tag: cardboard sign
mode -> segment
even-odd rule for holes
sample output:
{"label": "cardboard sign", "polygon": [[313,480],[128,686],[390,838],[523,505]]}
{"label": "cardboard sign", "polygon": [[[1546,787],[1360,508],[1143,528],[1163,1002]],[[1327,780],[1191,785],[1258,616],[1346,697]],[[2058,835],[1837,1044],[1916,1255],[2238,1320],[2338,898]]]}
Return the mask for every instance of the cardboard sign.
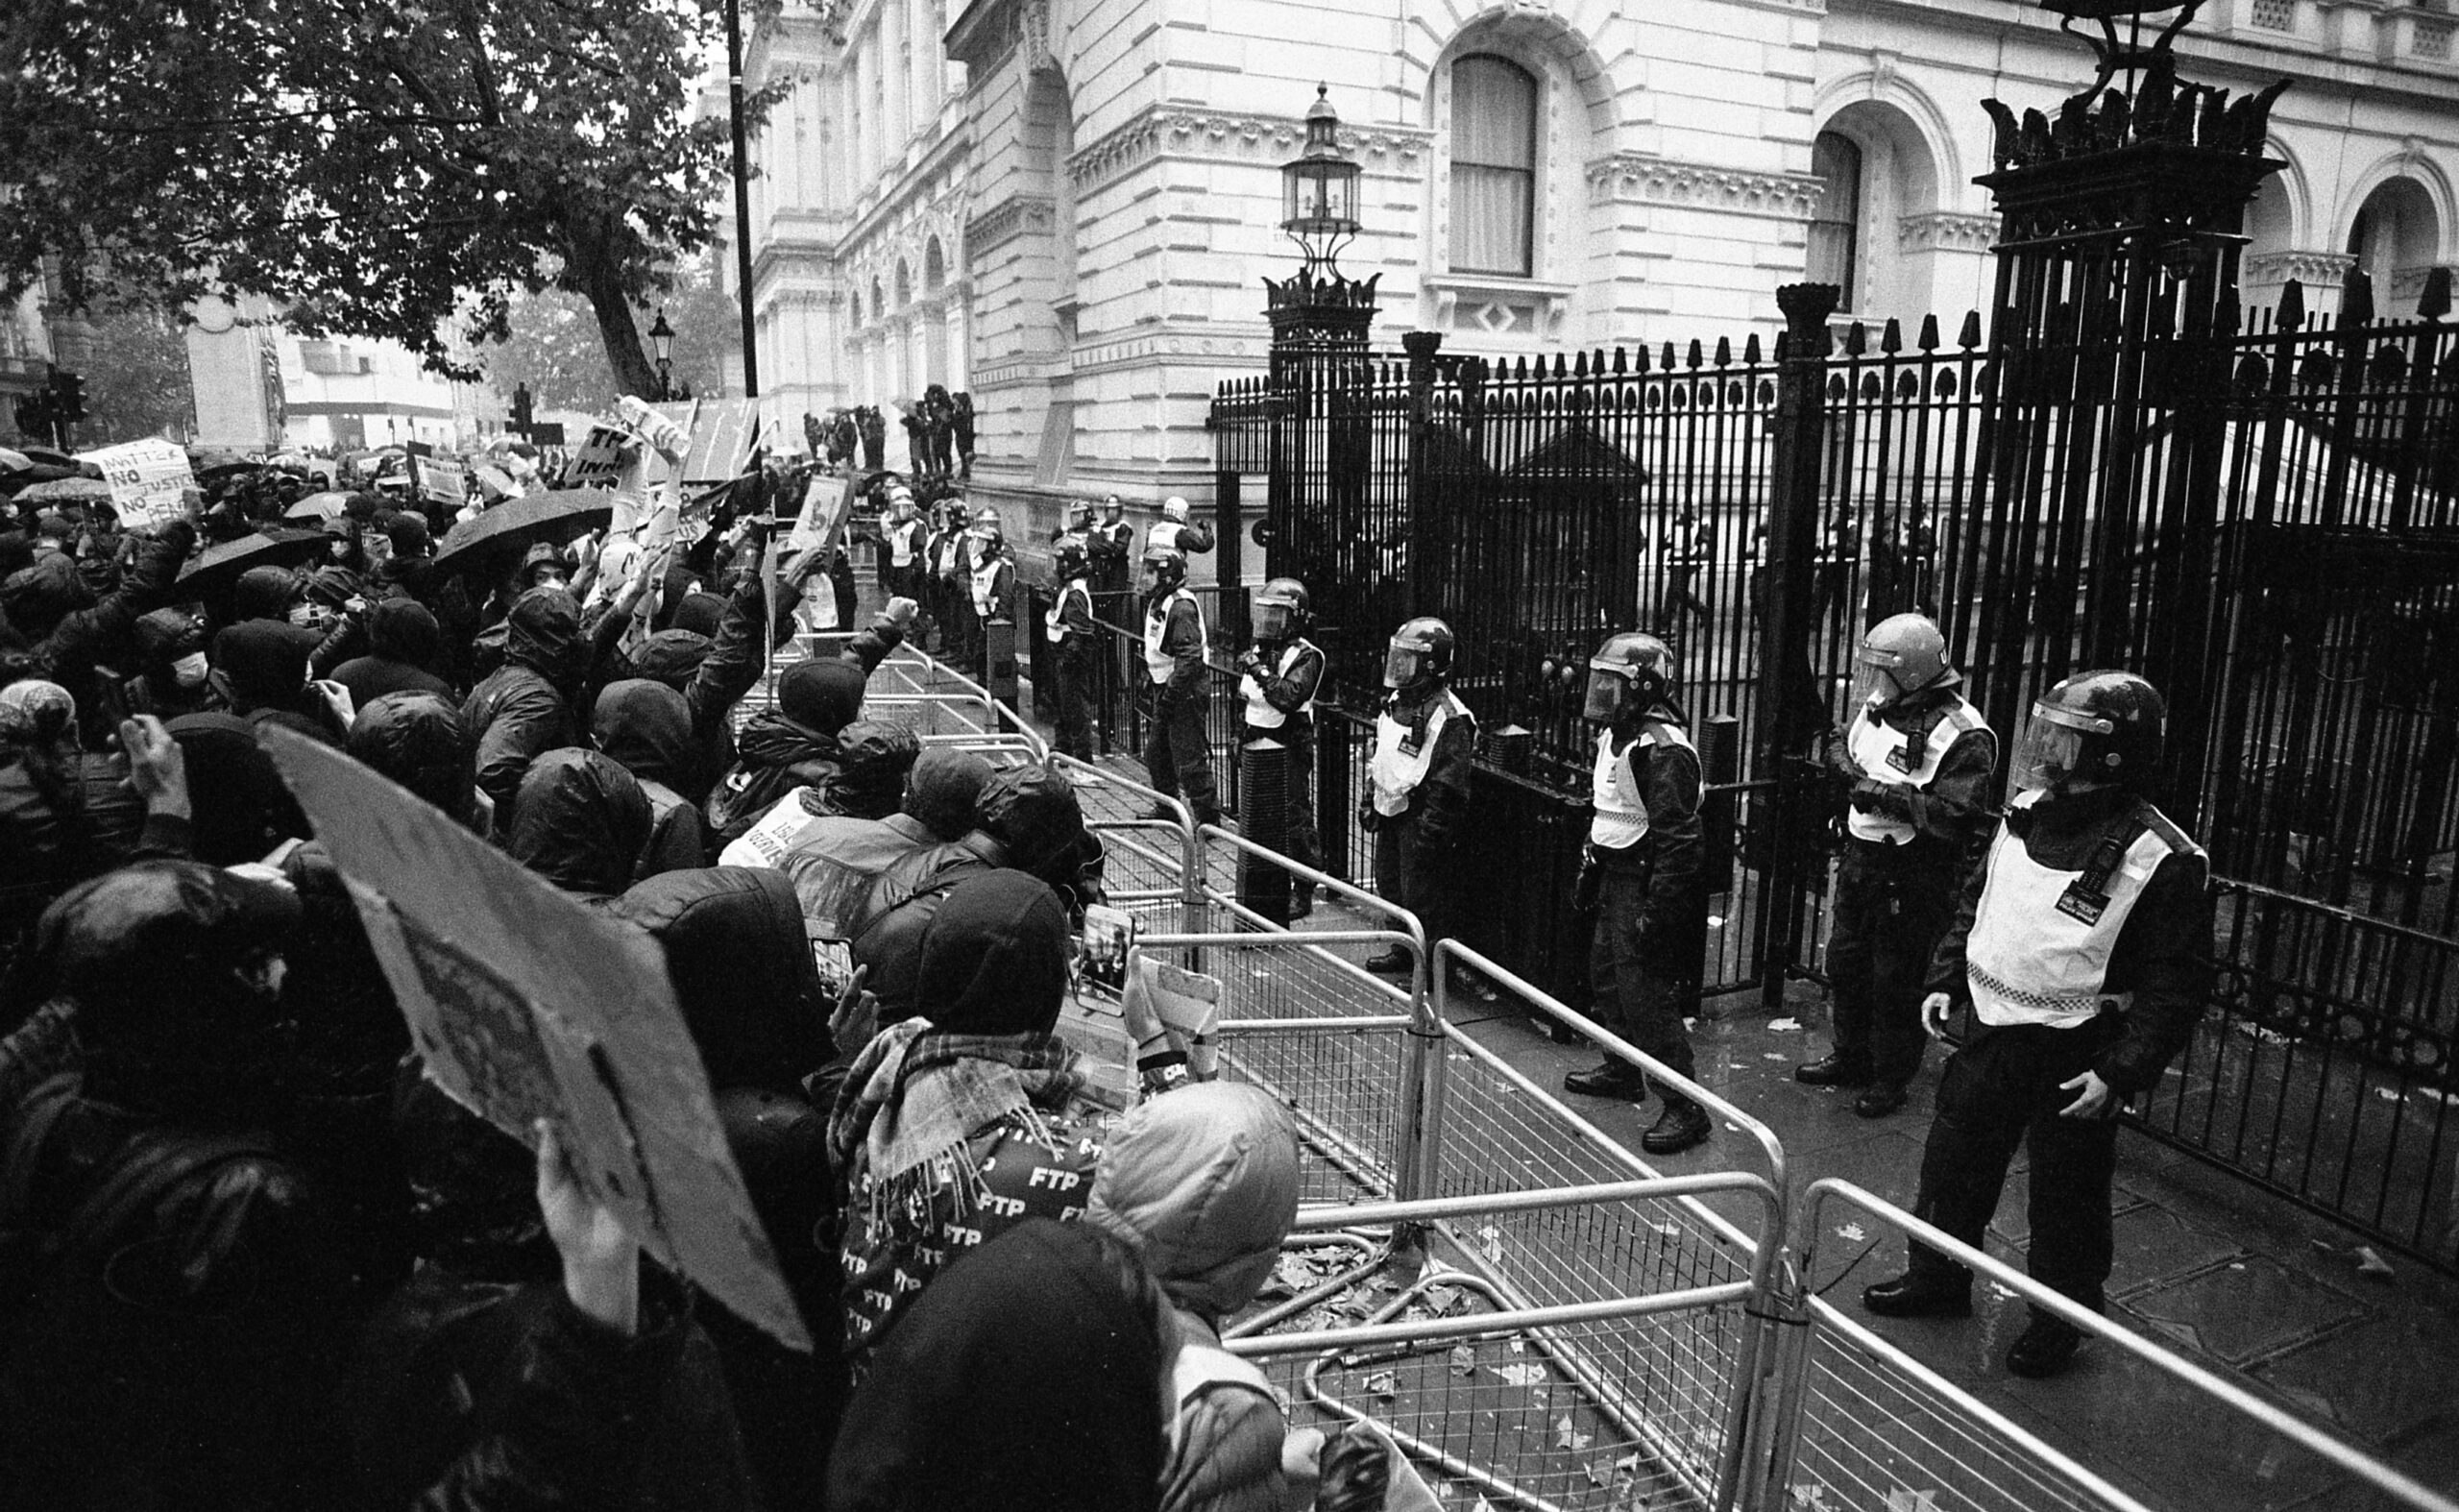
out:
{"label": "cardboard sign", "polygon": [[1186,1053],[1192,1072],[1203,1081],[1217,1076],[1220,983],[1216,978],[1185,970],[1148,954],[1138,954],[1132,961],[1125,989],[1127,1017],[1132,1024],[1150,1016],[1163,1027],[1173,1047]]}
{"label": "cardboard sign", "polygon": [[816,474],[808,484],[799,517],[785,544],[790,550],[799,552],[816,549],[824,553],[834,546],[851,513],[859,487],[858,476],[849,470],[840,482],[827,474]]}
{"label": "cardboard sign", "polygon": [[421,498],[456,509],[467,500],[469,476],[468,470],[461,462],[443,459],[431,455],[414,460],[417,492]]}
{"label": "cardboard sign", "polygon": [[189,516],[185,491],[198,487],[185,450],[168,441],[150,438],[81,453],[79,459],[101,469],[114,509],[124,528],[149,530]]}
{"label": "cardboard sign", "polygon": [[536,1119],[550,1119],[584,1185],[655,1258],[692,1279],[728,1307],[793,1349],[812,1345],[724,1139],[699,1056],[675,1003],[660,947],[645,931],[588,911],[436,810],[338,752],[278,727],[263,742],[345,878],[431,1077],[455,1099],[527,1144]]}
{"label": "cardboard sign", "polygon": [[561,486],[568,488],[584,486],[614,488],[620,484],[624,469],[622,452],[629,434],[621,427],[612,424],[601,423],[594,425],[580,447],[574,451],[564,472]]}

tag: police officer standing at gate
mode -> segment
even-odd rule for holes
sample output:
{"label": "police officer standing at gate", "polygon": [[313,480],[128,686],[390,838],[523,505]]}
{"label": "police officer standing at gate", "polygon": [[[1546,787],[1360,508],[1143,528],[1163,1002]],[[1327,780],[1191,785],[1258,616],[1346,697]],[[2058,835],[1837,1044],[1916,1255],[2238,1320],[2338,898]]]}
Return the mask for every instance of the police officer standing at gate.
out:
{"label": "police officer standing at gate", "polygon": [[1988,815],[1996,737],[1959,692],[1961,677],[1946,661],[1943,636],[1932,620],[1903,613],[1871,627],[1859,649],[1850,722],[1828,742],[1827,765],[1849,790],[1845,845],[1831,908],[1827,966],[1831,982],[1834,1049],[1826,1058],[1796,1067],[1795,1080],[1811,1085],[1863,1087],[1853,1108],[1862,1117],[1878,1118],[1902,1109],[1926,1046],[1918,1007],[1931,958]]}
{"label": "police officer standing at gate", "polygon": [[[1686,1077],[1694,1076],[1694,1062],[1683,1018],[1695,1010],[1705,935],[1701,766],[1672,695],[1676,665],[1669,647],[1655,635],[1626,631],[1609,637],[1591,661],[1583,718],[1601,724],[1593,774],[1594,812],[1584,867],[1593,868],[1597,903],[1589,969],[1600,1018],[1634,1046]],[[1709,1138],[1714,1124],[1702,1106],[1663,1087],[1664,1110],[1641,1140],[1650,1154],[1675,1154]],[[1638,1068],[1609,1057],[1597,1067],[1566,1075],[1563,1085],[1574,1093],[1642,1101],[1647,1095],[1647,1081]]]}
{"label": "police officer standing at gate", "polygon": [[[1450,689],[1457,642],[1451,628],[1439,618],[1420,617],[1404,622],[1388,641],[1383,684],[1388,694],[1378,714],[1367,793],[1357,813],[1362,830],[1376,837],[1375,873],[1377,893],[1419,916],[1429,950],[1458,928],[1454,911],[1476,735],[1475,717]],[[1378,972],[1406,972],[1412,963],[1408,953],[1395,945],[1367,960],[1367,969]]]}
{"label": "police officer standing at gate", "polygon": [[[1260,739],[1274,740],[1288,749],[1286,854],[1304,865],[1321,870],[1323,861],[1312,798],[1314,757],[1313,704],[1325,666],[1325,654],[1304,636],[1311,621],[1309,597],[1303,584],[1291,577],[1275,577],[1255,591],[1251,610],[1255,643],[1239,659],[1244,705],[1241,744]],[[1289,914],[1292,920],[1312,913],[1313,884],[1293,879]]]}
{"label": "police officer standing at gate", "polygon": [[[2213,975],[2208,858],[2143,795],[2162,755],[2166,705],[2149,682],[2125,671],[2086,671],[2060,682],[2033,704],[2010,771],[2009,810],[1934,957],[1923,1024],[1937,1035],[1956,1002],[1972,1006],[1972,1035],[1947,1062],[1926,1144],[1915,1213],[1963,1242],[1980,1247],[2018,1140],[2031,1151],[2028,1271],[2039,1281],[2098,1312],[2112,1260],[2110,1196],[2119,1106],[2155,1085],[2204,1009]],[[1916,1243],[1906,1274],[1865,1289],[1864,1306],[1883,1316],[1968,1316],[1969,1271]],[[2071,1365],[2082,1336],[2066,1323],[2036,1311],[2006,1357],[2010,1373],[2034,1378],[2057,1375]]]}
{"label": "police officer standing at gate", "polygon": [[[1173,548],[1155,547],[1143,553],[1144,620],[1142,644],[1149,703],[1143,756],[1153,787],[1164,795],[1182,796],[1198,824],[1217,824],[1221,820],[1205,717],[1207,701],[1206,633],[1199,602],[1185,585],[1186,558]],[[1170,817],[1168,811],[1156,805],[1150,817]]]}
{"label": "police officer standing at gate", "polygon": [[1006,557],[1003,526],[995,509],[986,505],[978,513],[971,535],[971,561],[965,586],[977,628],[970,661],[978,678],[987,683],[990,670],[989,627],[993,621],[1013,621],[1014,567]]}
{"label": "police officer standing at gate", "polygon": [[[1047,644],[1054,655],[1056,668],[1056,748],[1061,753],[1086,763],[1092,761],[1090,695],[1098,652],[1088,577],[1090,571],[1088,552],[1081,542],[1062,536],[1054,551],[1059,589],[1044,621]],[[1070,780],[1083,780],[1083,773],[1069,771]]]}

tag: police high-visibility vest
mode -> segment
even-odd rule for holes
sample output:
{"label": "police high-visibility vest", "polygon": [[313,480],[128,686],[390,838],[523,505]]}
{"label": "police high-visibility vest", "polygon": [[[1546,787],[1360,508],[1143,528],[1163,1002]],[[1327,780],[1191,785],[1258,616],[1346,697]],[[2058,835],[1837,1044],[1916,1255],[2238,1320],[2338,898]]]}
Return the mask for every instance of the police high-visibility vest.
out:
{"label": "police high-visibility vest", "polygon": [[1148,607],[1144,626],[1144,653],[1149,677],[1156,686],[1168,682],[1177,670],[1177,657],[1162,648],[1172,609],[1182,601],[1196,610],[1199,646],[1209,641],[1203,623],[1201,606],[1194,595],[1182,585],[1168,596],[1156,597]]}
{"label": "police high-visibility vest", "polygon": [[971,596],[977,616],[987,618],[996,600],[999,572],[1004,563],[1001,557],[987,557],[981,560],[971,573]]}
{"label": "police high-visibility vest", "polygon": [[1376,745],[1370,764],[1374,808],[1380,815],[1393,817],[1405,812],[1415,789],[1429,771],[1433,752],[1444,728],[1454,719],[1473,720],[1473,716],[1448,688],[1427,718],[1422,738],[1412,743],[1412,726],[1396,719],[1388,702],[1377,717]]}
{"label": "police high-visibility vest", "polygon": [[1149,527],[1147,535],[1147,549],[1166,549],[1175,550],[1180,549],[1180,524],[1164,518]]}
{"label": "police high-visibility vest", "polygon": [[1967,977],[1977,1015],[1986,1025],[2040,1024],[2062,1029],[2082,1026],[2108,1006],[2124,1009],[2131,995],[2104,993],[2107,965],[2125,923],[2159,864],[2178,850],[2174,828],[2161,818],[2133,840],[2107,880],[2106,895],[2092,896],[2080,887],[2084,871],[2047,868],[2033,861],[2020,839],[2002,823],[1985,860],[1986,875],[1966,946]]}
{"label": "police high-visibility vest", "polygon": [[1071,579],[1062,585],[1059,594],[1045,617],[1045,625],[1049,641],[1054,645],[1063,644],[1069,635],[1064,621],[1064,612],[1071,595],[1082,597],[1087,617],[1091,616],[1092,608],[1089,591],[1081,579]]}
{"label": "police high-visibility vest", "polygon": [[[1283,725],[1290,715],[1267,701],[1260,682],[1251,674],[1242,674],[1240,690],[1245,702],[1245,722],[1252,727],[1276,730]],[[1308,653],[1321,654],[1313,645],[1301,637],[1294,639],[1284,647],[1273,675],[1284,679],[1297,664]],[[1295,714],[1310,719],[1315,702],[1311,695]]]}
{"label": "police high-visibility vest", "polygon": [[889,524],[884,535],[889,549],[890,566],[901,569],[911,566],[915,555],[914,546],[919,527],[918,520]]}
{"label": "police high-visibility vest", "polygon": [[[1865,708],[1854,721],[1848,741],[1851,755],[1868,780],[1881,785],[1921,791],[1928,787],[1948,750],[1962,734],[1989,729],[1981,717],[1966,701],[1958,696],[1932,726],[1916,766],[1906,767],[1907,733],[1889,726]],[[1906,821],[1850,807],[1846,821],[1848,832],[1860,840],[1904,844],[1915,837],[1914,827]]]}
{"label": "police high-visibility vest", "polygon": [[1633,758],[1635,751],[1654,747],[1694,749],[1682,726],[1649,720],[1629,745],[1617,752],[1612,730],[1600,732],[1593,775],[1593,815],[1589,842],[1602,848],[1619,850],[1629,848],[1646,836],[1650,827],[1644,798],[1637,779]]}

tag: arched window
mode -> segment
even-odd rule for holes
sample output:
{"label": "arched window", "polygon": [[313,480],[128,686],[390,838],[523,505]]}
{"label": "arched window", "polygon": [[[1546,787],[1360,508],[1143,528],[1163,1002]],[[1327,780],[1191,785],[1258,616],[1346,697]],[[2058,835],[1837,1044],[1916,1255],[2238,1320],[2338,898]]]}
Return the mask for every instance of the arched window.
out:
{"label": "arched window", "polygon": [[901,259],[894,267],[894,286],[897,305],[900,309],[911,304],[913,299],[912,282],[909,265]]}
{"label": "arched window", "polygon": [[1513,61],[1492,55],[1471,53],[1451,64],[1452,116],[1450,166],[1450,267],[1456,272],[1532,277],[1536,211],[1538,85],[1535,77]]}
{"label": "arched window", "polygon": [[1856,279],[1863,180],[1863,152],[1852,138],[1832,131],[1818,133],[1814,141],[1812,171],[1821,183],[1821,195],[1810,220],[1806,276],[1810,281],[1834,283],[1840,289],[1839,310],[1856,311]]}

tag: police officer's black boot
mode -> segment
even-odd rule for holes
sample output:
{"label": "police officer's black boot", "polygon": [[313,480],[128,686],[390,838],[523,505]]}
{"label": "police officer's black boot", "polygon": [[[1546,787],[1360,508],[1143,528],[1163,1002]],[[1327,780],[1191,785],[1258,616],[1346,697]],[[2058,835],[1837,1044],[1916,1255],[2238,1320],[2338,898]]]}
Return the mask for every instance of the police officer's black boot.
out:
{"label": "police officer's black boot", "polygon": [[2080,1329],[2046,1313],[2034,1311],[2028,1327],[2009,1349],[2005,1363],[2011,1374],[2030,1378],[2045,1378],[2058,1376],[2071,1367],[2085,1336]]}
{"label": "police officer's black boot", "polygon": [[1930,1275],[1917,1268],[1864,1289],[1863,1301],[1866,1311],[1887,1317],[1970,1317],[1972,1310],[1969,1277],[1959,1279]]}
{"label": "police officer's black boot", "polygon": [[1867,1058],[1848,1056],[1838,1050],[1819,1060],[1796,1066],[1792,1073],[1794,1081],[1814,1086],[1859,1086],[1866,1085],[1873,1079],[1873,1069]]}
{"label": "police officer's black boot", "polygon": [[1668,1155],[1687,1150],[1707,1140],[1713,1132],[1713,1119],[1703,1107],[1689,1099],[1668,1091],[1664,1096],[1664,1109],[1659,1120],[1642,1135],[1642,1148],[1649,1154]]}
{"label": "police officer's black boot", "polygon": [[1368,971],[1379,974],[1408,974],[1412,969],[1414,958],[1409,952],[1395,944],[1369,958],[1363,964]]}
{"label": "police officer's black boot", "polygon": [[1619,1099],[1636,1103],[1645,1101],[1648,1089],[1645,1076],[1636,1068],[1622,1061],[1609,1058],[1595,1067],[1566,1074],[1562,1084],[1565,1089],[1577,1094]]}

